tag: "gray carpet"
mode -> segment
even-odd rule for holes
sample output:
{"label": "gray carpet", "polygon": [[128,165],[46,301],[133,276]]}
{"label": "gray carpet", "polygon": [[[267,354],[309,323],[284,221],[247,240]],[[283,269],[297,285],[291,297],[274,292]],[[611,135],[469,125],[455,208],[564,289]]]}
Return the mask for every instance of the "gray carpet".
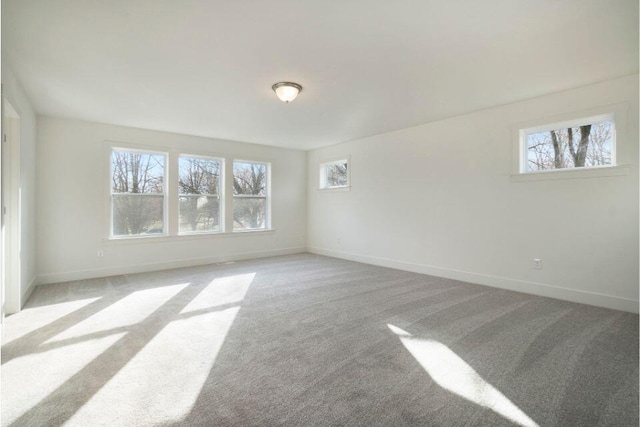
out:
{"label": "gray carpet", "polygon": [[290,256],[48,285],[37,288],[23,311],[6,319],[2,351],[2,425],[29,426],[148,426],[152,425],[263,426],[286,425],[315,426],[509,426],[638,426],[638,319],[637,315],[308,254]]}

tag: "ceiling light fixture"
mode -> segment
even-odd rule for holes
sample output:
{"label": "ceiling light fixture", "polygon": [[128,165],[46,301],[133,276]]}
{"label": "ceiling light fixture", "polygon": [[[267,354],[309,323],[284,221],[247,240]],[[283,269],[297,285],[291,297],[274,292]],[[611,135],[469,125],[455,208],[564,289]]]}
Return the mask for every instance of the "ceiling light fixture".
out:
{"label": "ceiling light fixture", "polygon": [[272,88],[280,100],[286,103],[293,101],[298,95],[302,89],[302,86],[296,83],[290,82],[278,82],[272,86]]}

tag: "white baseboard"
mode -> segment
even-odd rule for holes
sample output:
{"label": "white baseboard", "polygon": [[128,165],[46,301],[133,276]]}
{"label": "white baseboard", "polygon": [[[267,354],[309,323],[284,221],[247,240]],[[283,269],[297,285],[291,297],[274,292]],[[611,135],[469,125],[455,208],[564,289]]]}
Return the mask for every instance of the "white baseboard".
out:
{"label": "white baseboard", "polygon": [[27,288],[23,293],[22,296],[20,303],[21,307],[20,308],[22,309],[31,295],[34,290],[36,286],[38,276],[33,276]]}
{"label": "white baseboard", "polygon": [[37,285],[41,285],[102,277],[164,270],[225,262],[294,254],[307,252],[305,247],[293,247],[263,251],[249,252],[234,254],[228,254],[216,256],[184,259],[169,261],[111,267],[95,269],[91,269],[57,273],[42,274],[37,277]]}
{"label": "white baseboard", "polygon": [[639,313],[639,301],[625,298],[579,290],[497,276],[463,271],[400,261],[314,247],[307,247],[307,251],[311,253],[360,262],[380,266],[408,271],[467,282],[514,291],[586,304],[635,313]]}

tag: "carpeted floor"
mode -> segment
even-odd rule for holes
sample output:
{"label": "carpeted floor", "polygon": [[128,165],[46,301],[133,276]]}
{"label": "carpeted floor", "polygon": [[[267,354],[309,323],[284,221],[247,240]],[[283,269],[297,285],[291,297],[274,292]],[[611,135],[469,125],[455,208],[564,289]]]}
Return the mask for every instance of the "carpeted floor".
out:
{"label": "carpeted floor", "polygon": [[29,426],[148,426],[152,425],[263,426],[286,425],[313,426],[509,426],[638,426],[638,319],[637,315],[308,254],[49,285],[37,288],[23,311],[6,319],[2,352],[2,425]]}

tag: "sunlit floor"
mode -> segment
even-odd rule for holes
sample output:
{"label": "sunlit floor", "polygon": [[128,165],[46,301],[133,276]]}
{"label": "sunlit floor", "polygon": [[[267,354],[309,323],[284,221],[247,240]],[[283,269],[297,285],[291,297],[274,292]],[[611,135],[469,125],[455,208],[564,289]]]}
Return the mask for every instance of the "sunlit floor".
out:
{"label": "sunlit floor", "polygon": [[2,353],[2,424],[19,426],[284,425],[374,425],[493,426],[638,425],[638,316],[625,313],[302,253],[290,256],[48,285],[37,288],[22,312],[5,319]]}

